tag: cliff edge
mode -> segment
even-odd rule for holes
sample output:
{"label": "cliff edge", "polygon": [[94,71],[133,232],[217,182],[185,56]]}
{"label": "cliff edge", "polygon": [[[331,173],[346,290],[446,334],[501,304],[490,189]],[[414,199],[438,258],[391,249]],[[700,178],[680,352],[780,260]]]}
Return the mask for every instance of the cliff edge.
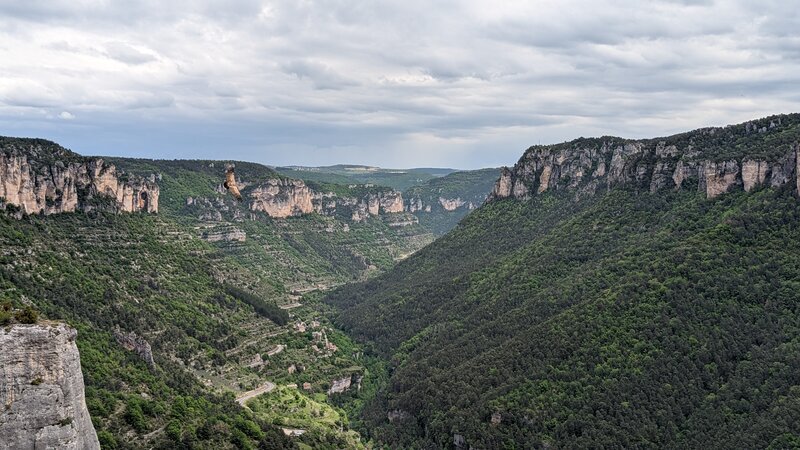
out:
{"label": "cliff edge", "polygon": [[713,198],[738,188],[748,191],[763,186],[777,187],[788,184],[800,194],[800,114],[774,116],[721,128],[705,128],[664,138],[641,140],[631,140],[614,137],[583,138],[562,144],[530,147],[512,169],[504,168],[489,198],[489,202],[505,198],[525,199],[548,191],[561,190],[575,191],[575,199],[618,186],[629,186],[641,191],[655,192],[666,189],[695,189],[705,194],[707,198]]}
{"label": "cliff edge", "polygon": [[19,207],[26,214],[52,214],[79,211],[89,211],[108,202],[113,209],[125,212],[142,211],[152,213],[158,212],[159,188],[154,179],[150,180],[118,171],[115,166],[97,158],[83,157],[52,142],[40,139],[32,139],[0,137],[0,195],[6,203]]}
{"label": "cliff edge", "polygon": [[64,324],[40,324],[36,325],[16,325],[0,328],[0,401],[0,450],[49,449],[100,449],[99,442],[85,403],[84,386],[79,354],[75,341],[77,334],[76,330]]}

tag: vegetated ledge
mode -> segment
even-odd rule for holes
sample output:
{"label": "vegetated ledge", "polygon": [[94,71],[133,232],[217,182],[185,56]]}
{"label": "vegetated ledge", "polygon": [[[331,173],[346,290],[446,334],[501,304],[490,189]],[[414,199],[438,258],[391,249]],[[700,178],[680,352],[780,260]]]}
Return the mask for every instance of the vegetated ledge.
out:
{"label": "vegetated ledge", "polygon": [[582,138],[561,144],[530,147],[512,169],[504,168],[487,202],[508,198],[523,199],[552,190],[575,190],[575,199],[594,194],[600,189],[610,189],[616,186],[631,186],[643,191],[656,192],[663,189],[698,189],[710,199],[740,187],[747,191],[763,185],[777,187],[793,182],[793,189],[800,192],[800,114],[774,116],[720,128],[705,128],[669,137],[644,140],[630,140],[616,137]]}
{"label": "vegetated ledge", "polygon": [[78,331],[62,323],[41,321],[37,324],[4,326],[0,328],[0,408],[0,448],[19,449],[50,448],[84,450],[100,449],[99,442],[85,403],[84,386],[79,354],[75,341]]}

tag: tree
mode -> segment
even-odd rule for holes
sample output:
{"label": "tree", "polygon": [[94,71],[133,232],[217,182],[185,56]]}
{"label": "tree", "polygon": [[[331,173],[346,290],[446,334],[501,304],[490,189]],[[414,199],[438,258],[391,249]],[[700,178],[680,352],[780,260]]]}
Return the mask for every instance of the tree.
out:
{"label": "tree", "polygon": [[35,324],[38,320],[39,313],[29,305],[26,305],[24,308],[16,312],[15,317],[17,321],[23,324]]}

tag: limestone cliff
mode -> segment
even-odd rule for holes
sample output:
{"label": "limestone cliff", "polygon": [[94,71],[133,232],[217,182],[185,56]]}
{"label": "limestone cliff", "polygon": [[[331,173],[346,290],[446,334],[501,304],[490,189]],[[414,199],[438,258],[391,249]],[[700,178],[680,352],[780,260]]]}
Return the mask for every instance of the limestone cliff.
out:
{"label": "limestone cliff", "polygon": [[254,188],[249,194],[251,200],[250,207],[252,211],[266,212],[271,217],[283,218],[311,213],[315,210],[312,201],[313,193],[302,180],[272,179]]}
{"label": "limestone cliff", "polygon": [[[393,190],[363,186],[350,187],[350,192],[338,194],[314,189],[301,180],[278,178],[272,178],[265,181],[249,183],[245,180],[240,181],[245,199],[245,206],[250,212],[249,216],[239,215],[233,219],[257,219],[256,213],[264,213],[270,217],[282,219],[315,213],[328,216],[337,216],[353,222],[361,222],[373,217],[402,213],[405,209],[402,194]],[[187,197],[185,206],[197,209],[198,217],[211,222],[223,221],[226,216],[237,213],[238,209],[223,198],[202,198]]]}
{"label": "limestone cliff", "polygon": [[83,381],[79,353],[75,343],[77,331],[63,324],[42,324],[38,325],[16,325],[0,329],[0,422],[0,449],[67,449],[84,450],[99,449],[99,443],[85,403]]}
{"label": "limestone cliff", "polygon": [[370,193],[359,199],[351,199],[343,203],[351,206],[352,212],[351,219],[355,222],[360,222],[372,217],[384,214],[402,213],[404,210],[404,203],[402,194],[396,191],[378,191],[380,192]]}
{"label": "limestone cliff", "polygon": [[415,215],[422,221],[437,228],[437,232],[447,232],[471,211],[483,204],[496,180],[500,169],[481,169],[479,170],[457,171],[442,177],[432,179],[420,185],[411,187],[403,193],[406,200],[406,211]]}
{"label": "limestone cliff", "polygon": [[736,189],[743,189],[748,192],[760,186],[778,187],[790,183],[800,194],[800,114],[774,117],[722,128],[707,128],[666,138],[635,141],[611,137],[588,139],[583,138],[563,144],[531,147],[513,168],[504,168],[487,201],[507,198],[524,199],[549,191],[565,190],[574,192],[577,198],[617,186],[627,186],[639,190],[653,192],[666,189],[697,189],[711,199]]}
{"label": "limestone cliff", "polygon": [[120,211],[129,212],[139,211],[158,212],[159,189],[157,184],[153,181],[119,172],[114,165],[108,164],[102,159],[82,157],[51,142],[37,139],[21,139],[0,137],[0,195],[7,204],[15,205],[28,214],[50,214],[79,211],[88,211],[102,205],[104,200],[110,200],[113,207]]}

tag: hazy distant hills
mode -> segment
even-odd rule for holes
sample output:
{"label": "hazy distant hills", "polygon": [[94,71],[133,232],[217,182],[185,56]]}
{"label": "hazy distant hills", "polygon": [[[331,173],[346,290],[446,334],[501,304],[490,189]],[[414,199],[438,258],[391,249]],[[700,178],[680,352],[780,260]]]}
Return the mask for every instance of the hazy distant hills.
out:
{"label": "hazy distant hills", "polygon": [[455,172],[455,169],[438,168],[389,169],[362,165],[333,165],[335,166],[311,167],[298,166],[280,167],[275,167],[276,171],[287,176],[306,180],[342,184],[354,183],[359,184],[372,184],[386,186],[402,191],[412,186],[422,184],[434,178],[439,177]]}
{"label": "hazy distant hills", "polygon": [[486,199],[500,174],[500,169],[486,169],[462,171],[445,168],[418,168],[398,170],[356,165],[338,165],[323,167],[305,167],[295,166],[274,168],[283,175],[298,178],[311,182],[334,183],[338,184],[357,183],[391,187],[403,192],[405,210],[415,215],[422,226],[439,236],[449,231],[470,212],[480,206]]}

